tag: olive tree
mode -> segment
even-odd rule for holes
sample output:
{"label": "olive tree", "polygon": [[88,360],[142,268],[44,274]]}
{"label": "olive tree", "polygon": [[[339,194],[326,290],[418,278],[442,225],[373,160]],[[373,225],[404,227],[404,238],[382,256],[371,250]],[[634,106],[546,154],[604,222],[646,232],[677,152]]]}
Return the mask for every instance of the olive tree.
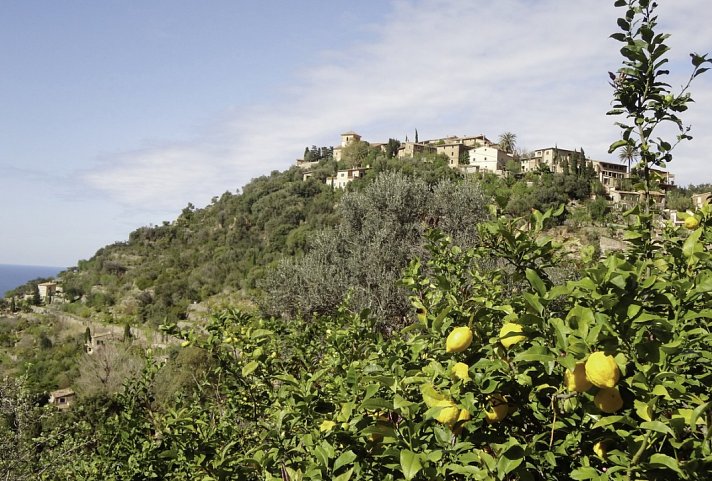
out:
{"label": "olive tree", "polygon": [[425,181],[408,177],[400,173],[388,172],[381,175],[362,191],[349,193],[344,196],[338,210],[340,222],[336,228],[322,231],[313,238],[309,252],[301,258],[284,260],[271,272],[263,286],[266,293],[262,307],[272,314],[284,314],[290,317],[299,315],[324,314],[332,311],[347,298],[353,308],[367,308],[392,323],[401,320],[411,308],[398,281],[409,260],[425,254],[423,233],[427,228],[438,227],[450,235],[459,245],[470,246],[476,244],[478,223],[486,218],[486,197],[477,183],[444,181],[430,188]]}

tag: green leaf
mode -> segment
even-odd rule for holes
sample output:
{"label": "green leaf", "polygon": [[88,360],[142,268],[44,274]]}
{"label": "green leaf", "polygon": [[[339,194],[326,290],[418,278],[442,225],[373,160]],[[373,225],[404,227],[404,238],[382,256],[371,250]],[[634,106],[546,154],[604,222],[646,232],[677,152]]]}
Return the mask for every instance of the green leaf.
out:
{"label": "green leaf", "polygon": [[645,421],[652,421],[651,414],[652,416],[652,411],[651,407],[647,404],[638,400],[634,400],[634,405],[636,410],[636,414]]}
{"label": "green leaf", "polygon": [[639,304],[633,303],[628,306],[627,311],[627,317],[630,321],[631,320],[637,316],[637,315],[640,311],[642,306]]}
{"label": "green leaf", "polygon": [[702,404],[694,409],[691,414],[689,421],[689,424],[694,432],[698,426],[696,426],[698,417],[700,416],[702,412],[712,405],[709,401],[708,403]]}
{"label": "green leaf", "polygon": [[354,468],[352,468],[347,471],[333,478],[333,481],[349,481],[349,480],[353,474]]}
{"label": "green leaf", "polygon": [[497,463],[497,471],[503,474],[507,474],[515,469],[523,462],[523,458],[516,459],[512,460],[505,457],[500,457]]}
{"label": "green leaf", "polygon": [[547,363],[555,360],[557,356],[551,353],[547,347],[543,346],[534,346],[516,355],[514,359],[515,362],[524,361],[537,361]]}
{"label": "green leaf", "polygon": [[372,410],[386,409],[389,410],[393,409],[393,403],[384,399],[380,398],[371,398],[361,403],[360,407],[361,409]]}
{"label": "green leaf", "polygon": [[659,453],[655,453],[650,458],[650,464],[662,465],[682,475],[683,474],[679,467],[677,460],[667,455]]}
{"label": "green leaf", "polygon": [[673,435],[673,432],[670,427],[663,423],[659,421],[650,421],[641,423],[640,428],[648,430],[658,432],[665,434]]}
{"label": "green leaf", "polygon": [[620,421],[625,418],[623,417],[625,416],[604,416],[592,426],[592,430],[593,429],[610,425]]}
{"label": "green leaf", "polygon": [[658,396],[663,396],[665,399],[670,400],[672,399],[667,389],[663,386],[658,384],[658,385],[654,386],[651,392],[653,395]]}
{"label": "green leaf", "polygon": [[525,450],[518,444],[514,444],[505,450],[500,456],[497,463],[497,470],[503,474],[508,474],[519,466],[524,460]]}
{"label": "green leaf", "polygon": [[273,331],[265,329],[256,329],[251,333],[250,338],[255,339],[262,337],[266,337],[274,335]]}
{"label": "green leaf", "polygon": [[443,322],[446,317],[450,312],[454,306],[448,305],[440,311],[433,323],[433,330],[437,333],[439,333],[442,327]]}
{"label": "green leaf", "polygon": [[350,450],[343,453],[338,457],[334,463],[333,471],[336,472],[340,467],[351,464],[358,456],[352,451]]}
{"label": "green leaf", "polygon": [[[456,464],[449,464],[444,467],[449,471],[456,474],[471,475],[475,475],[482,472],[481,467],[469,465],[463,466]],[[473,477],[470,479],[478,479]]]}
{"label": "green leaf", "polygon": [[537,292],[541,296],[546,296],[546,288],[544,283],[538,274],[533,269],[527,268],[525,273],[526,277],[531,285]]}
{"label": "green leaf", "polygon": [[570,477],[574,480],[591,480],[598,479],[599,475],[597,470],[591,467],[585,466],[587,467],[581,467],[576,469],[572,471]]}
{"label": "green leaf", "polygon": [[690,258],[697,250],[702,250],[702,246],[699,242],[700,237],[702,233],[702,229],[697,229],[688,237],[684,243],[682,248],[683,254],[686,258]]}
{"label": "green leaf", "polygon": [[566,325],[562,319],[558,318],[552,318],[549,322],[555,329],[556,338],[557,342],[557,347],[561,348],[562,350],[566,350],[568,346],[568,336],[571,332],[570,328]]}
{"label": "green leaf", "polygon": [[537,314],[542,314],[544,307],[540,302],[539,297],[531,293],[524,293],[523,296],[526,302],[531,309]]}
{"label": "green leaf", "polygon": [[700,273],[695,282],[696,284],[694,290],[695,293],[703,293],[712,292],[712,272],[709,271],[705,271]]}
{"label": "green leaf", "polygon": [[618,140],[610,145],[609,148],[608,153],[613,153],[615,150],[628,144],[629,143],[625,140]]}
{"label": "green leaf", "polygon": [[396,409],[400,409],[406,407],[408,407],[415,404],[415,403],[409,401],[398,394],[396,394],[393,401],[395,410]]}
{"label": "green leaf", "polygon": [[315,457],[320,464],[320,465],[324,467],[328,467],[329,462],[328,464],[329,457],[326,450],[321,446],[316,446],[313,450]]}
{"label": "green leaf", "polygon": [[245,377],[249,376],[251,374],[256,370],[259,365],[258,361],[252,361],[242,367],[242,376]]}
{"label": "green leaf", "polygon": [[401,469],[407,481],[413,479],[422,468],[422,466],[419,458],[416,454],[411,451],[407,450],[400,450],[400,457]]}

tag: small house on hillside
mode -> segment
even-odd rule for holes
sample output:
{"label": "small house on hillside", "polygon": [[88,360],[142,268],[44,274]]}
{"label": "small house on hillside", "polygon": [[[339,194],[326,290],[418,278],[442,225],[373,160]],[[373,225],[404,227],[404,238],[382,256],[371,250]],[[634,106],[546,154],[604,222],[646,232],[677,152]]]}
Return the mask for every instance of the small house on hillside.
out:
{"label": "small house on hillside", "polygon": [[85,349],[88,354],[92,354],[92,353],[106,345],[120,340],[120,336],[118,334],[111,332],[105,332],[92,335],[91,338],[86,341],[85,345]]}
{"label": "small house on hillside", "polygon": [[49,403],[61,409],[67,409],[75,402],[76,398],[75,392],[71,389],[67,388],[54,391],[50,392]]}
{"label": "small house on hillside", "polygon": [[345,188],[347,184],[354,180],[363,177],[366,173],[369,167],[357,167],[349,169],[341,170],[337,171],[336,177],[328,177],[326,180],[326,184],[331,186],[335,188]]}
{"label": "small house on hillside", "polygon": [[46,303],[50,303],[55,296],[57,292],[57,283],[53,282],[46,282],[44,283],[39,283],[38,285],[39,295],[41,300]]}

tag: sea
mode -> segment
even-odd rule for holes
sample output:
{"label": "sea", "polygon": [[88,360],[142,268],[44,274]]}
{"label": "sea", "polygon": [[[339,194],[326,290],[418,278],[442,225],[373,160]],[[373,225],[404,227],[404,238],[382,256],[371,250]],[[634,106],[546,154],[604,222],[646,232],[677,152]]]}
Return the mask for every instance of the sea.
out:
{"label": "sea", "polygon": [[33,279],[42,278],[54,277],[60,272],[67,269],[64,267],[38,266],[32,265],[18,265],[0,264],[0,298],[4,297],[5,293]]}

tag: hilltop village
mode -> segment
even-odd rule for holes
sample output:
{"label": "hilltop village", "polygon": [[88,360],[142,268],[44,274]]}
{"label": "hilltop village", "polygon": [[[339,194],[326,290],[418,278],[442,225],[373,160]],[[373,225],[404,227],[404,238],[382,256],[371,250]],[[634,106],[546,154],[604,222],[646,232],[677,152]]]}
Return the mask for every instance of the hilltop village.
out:
{"label": "hilltop village", "polygon": [[[307,149],[304,157],[296,161],[296,165],[304,170],[303,179],[309,178],[324,156],[330,155],[340,168],[324,181],[335,188],[343,189],[351,182],[363,177],[370,168],[365,158],[346,154],[366,150],[380,150],[384,155],[401,159],[416,158],[440,158],[447,161],[448,165],[466,175],[494,175],[500,177],[522,177],[529,173],[533,174],[547,172],[561,174],[583,168],[590,169],[603,188],[602,194],[615,205],[630,206],[642,200],[643,192],[634,187],[630,179],[634,169],[623,163],[589,159],[582,149],[573,150],[552,146],[525,152],[517,151],[513,145],[505,142],[495,143],[483,134],[437,138],[421,141],[416,137],[413,142],[407,139],[403,142],[391,139],[386,143],[364,141],[357,132],[349,131],[342,134],[339,145],[317,155]],[[657,188],[649,194],[656,205],[661,210],[666,210],[666,193],[675,187],[675,175],[669,171],[658,169],[650,169]],[[709,194],[699,194],[692,199],[694,205],[699,206],[709,198]],[[675,211],[668,211],[670,218],[676,223]]]}

